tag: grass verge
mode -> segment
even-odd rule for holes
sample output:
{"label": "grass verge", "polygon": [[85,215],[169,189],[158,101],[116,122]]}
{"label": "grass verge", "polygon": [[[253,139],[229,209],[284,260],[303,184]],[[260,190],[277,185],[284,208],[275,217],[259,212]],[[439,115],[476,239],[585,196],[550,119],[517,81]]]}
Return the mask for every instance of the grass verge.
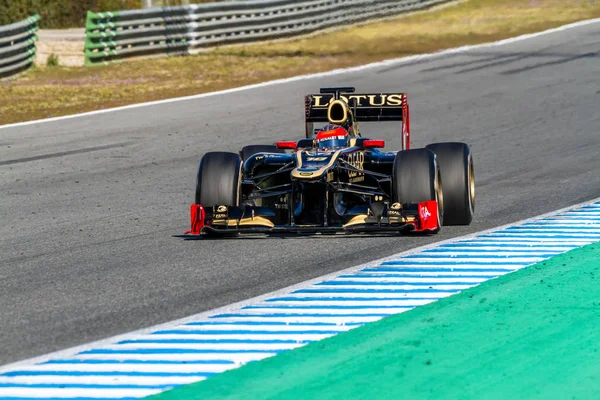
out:
{"label": "grass verge", "polygon": [[276,79],[358,65],[396,57],[437,51],[458,46],[487,42],[547,29],[580,20],[600,17],[600,0],[469,0],[430,11],[412,14],[393,19],[287,41],[264,44],[223,47],[190,57],[130,61],[122,64],[91,68],[60,67],[41,69],[35,68],[16,78],[0,81],[0,124],[4,124],[51,117],[224,89]]}

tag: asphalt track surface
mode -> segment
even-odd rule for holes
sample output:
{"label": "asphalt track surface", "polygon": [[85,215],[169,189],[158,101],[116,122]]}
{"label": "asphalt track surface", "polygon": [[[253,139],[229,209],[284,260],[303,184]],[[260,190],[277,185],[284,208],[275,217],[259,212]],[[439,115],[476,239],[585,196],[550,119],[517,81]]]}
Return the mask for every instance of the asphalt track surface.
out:
{"label": "asphalt track surface", "polygon": [[[417,246],[501,225],[600,197],[600,22],[507,45],[334,76],[305,80],[205,98],[0,130],[0,365],[175,319],[224,305]],[[185,241],[174,236],[188,228],[188,206],[193,200],[196,167],[202,153],[213,150],[235,151],[249,143],[270,143],[277,139],[294,139],[303,135],[303,94],[334,85],[355,85],[360,92],[405,91],[409,93],[414,148],[436,141],[463,140],[471,145],[476,165],[477,199],[475,220],[470,227],[450,227],[431,237],[386,237],[248,238],[236,240]],[[363,129],[370,137],[387,139],[388,149],[400,148],[399,126],[391,124],[363,124]]]}

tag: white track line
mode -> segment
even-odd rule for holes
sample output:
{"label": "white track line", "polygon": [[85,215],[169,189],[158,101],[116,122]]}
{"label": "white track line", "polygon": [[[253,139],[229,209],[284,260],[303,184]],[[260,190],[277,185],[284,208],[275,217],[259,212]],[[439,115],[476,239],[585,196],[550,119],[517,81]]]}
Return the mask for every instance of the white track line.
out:
{"label": "white track line", "polygon": [[460,53],[478,49],[500,46],[530,39],[592,24],[600,22],[600,18],[577,22],[540,32],[523,35],[494,42],[475,45],[465,46],[445,50],[437,52],[386,60],[355,67],[338,69],[326,72],[298,76],[250,85],[219,91],[142,103],[133,104],[124,106],[70,115],[3,125],[0,125],[0,130],[3,129],[64,120],[132,109],[151,106],[198,99],[215,96],[222,95],[276,85],[299,81],[362,71],[374,68],[392,66],[419,60],[440,57],[452,54]]}

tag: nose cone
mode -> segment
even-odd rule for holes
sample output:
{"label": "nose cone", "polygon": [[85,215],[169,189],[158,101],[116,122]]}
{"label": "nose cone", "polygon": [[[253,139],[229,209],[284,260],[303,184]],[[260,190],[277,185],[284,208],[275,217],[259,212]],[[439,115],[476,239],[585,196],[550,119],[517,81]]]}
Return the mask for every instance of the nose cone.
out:
{"label": "nose cone", "polygon": [[307,151],[297,153],[297,167],[291,172],[291,176],[293,179],[304,180],[313,180],[318,179],[324,176],[328,169],[332,167],[334,162],[335,153],[324,153]]}

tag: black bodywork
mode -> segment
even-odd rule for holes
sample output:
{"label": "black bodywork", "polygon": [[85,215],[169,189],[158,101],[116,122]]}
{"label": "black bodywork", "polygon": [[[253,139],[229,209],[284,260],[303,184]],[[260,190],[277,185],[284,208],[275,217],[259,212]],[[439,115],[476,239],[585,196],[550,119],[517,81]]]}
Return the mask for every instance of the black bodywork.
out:
{"label": "black bodywork", "polygon": [[311,147],[299,148],[295,153],[262,153],[251,156],[243,165],[244,177],[242,183],[242,204],[260,207],[259,213],[269,217],[275,225],[328,226],[342,226],[349,223],[353,217],[369,214],[369,210],[381,209],[380,215],[384,214],[385,204],[391,202],[391,174],[396,152],[382,152],[375,149],[365,149],[360,145],[365,139],[357,139],[355,146],[337,150],[324,150],[312,147],[312,141],[302,140],[299,145],[311,143]]}
{"label": "black bodywork", "polygon": [[[394,201],[393,195],[394,163],[397,152],[380,151],[377,147],[383,147],[383,141],[374,141],[361,137],[358,121],[402,121],[402,151],[409,148],[409,125],[407,96],[401,93],[354,94],[354,88],[325,88],[318,94],[305,96],[306,138],[292,144],[292,150],[285,153],[263,152],[250,156],[243,162],[239,206],[217,205],[203,209],[202,231],[215,233],[232,232],[354,232],[419,230],[418,213],[418,204],[400,204]],[[351,134],[348,145],[341,148],[319,148],[314,139],[314,124],[324,122],[345,124]]]}

